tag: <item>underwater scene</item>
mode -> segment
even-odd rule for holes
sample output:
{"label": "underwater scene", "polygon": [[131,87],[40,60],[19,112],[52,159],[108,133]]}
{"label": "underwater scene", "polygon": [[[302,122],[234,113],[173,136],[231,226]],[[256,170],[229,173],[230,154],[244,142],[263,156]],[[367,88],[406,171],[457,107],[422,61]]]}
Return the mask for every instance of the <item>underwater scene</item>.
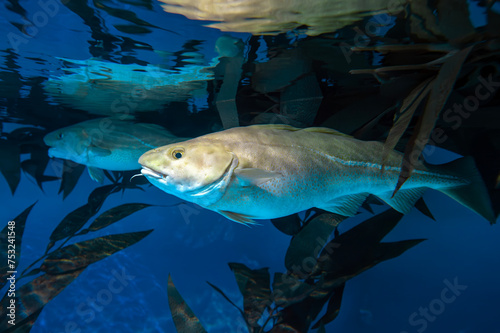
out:
{"label": "underwater scene", "polygon": [[57,0],[0,0],[0,332],[67,333],[99,332],[358,333],[500,333],[500,229],[497,222],[500,211],[500,1],[488,0]]}

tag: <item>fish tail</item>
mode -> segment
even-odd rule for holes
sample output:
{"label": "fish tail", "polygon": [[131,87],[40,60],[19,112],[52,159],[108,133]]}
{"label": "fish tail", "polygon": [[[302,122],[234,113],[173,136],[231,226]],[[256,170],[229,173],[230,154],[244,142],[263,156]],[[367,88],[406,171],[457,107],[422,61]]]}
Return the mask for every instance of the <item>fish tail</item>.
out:
{"label": "fish tail", "polygon": [[445,187],[436,189],[452,198],[461,204],[485,218],[493,225],[496,221],[495,216],[487,189],[472,157],[467,156],[442,165],[433,165],[432,170],[457,176],[468,181],[468,184],[451,187]]}

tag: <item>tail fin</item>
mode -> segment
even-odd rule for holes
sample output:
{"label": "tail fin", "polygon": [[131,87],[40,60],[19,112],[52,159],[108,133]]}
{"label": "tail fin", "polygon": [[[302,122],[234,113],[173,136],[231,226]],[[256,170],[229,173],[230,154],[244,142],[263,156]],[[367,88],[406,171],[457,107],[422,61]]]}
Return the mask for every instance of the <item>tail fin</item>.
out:
{"label": "tail fin", "polygon": [[478,170],[472,157],[464,157],[442,165],[434,165],[430,168],[434,170],[445,173],[455,175],[468,180],[470,183],[466,185],[439,189],[443,193],[485,218],[493,225],[496,221],[496,220],[486,186]]}

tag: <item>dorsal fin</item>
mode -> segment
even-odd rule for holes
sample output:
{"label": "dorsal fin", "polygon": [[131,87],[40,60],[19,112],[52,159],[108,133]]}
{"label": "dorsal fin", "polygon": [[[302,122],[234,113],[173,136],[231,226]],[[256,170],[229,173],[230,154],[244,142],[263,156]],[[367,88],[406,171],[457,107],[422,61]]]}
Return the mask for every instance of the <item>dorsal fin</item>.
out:
{"label": "dorsal fin", "polygon": [[281,124],[265,124],[263,125],[251,125],[254,126],[258,126],[259,128],[274,129],[278,130],[297,131],[301,131],[312,132],[328,134],[340,136],[351,137],[353,137],[349,135],[330,128],[322,127],[299,128],[294,127],[289,125]]}
{"label": "dorsal fin", "polygon": [[160,130],[165,132],[169,134],[171,133],[167,130],[167,129],[160,125],[149,123],[139,123],[136,125],[139,125],[143,127],[148,128],[155,130]]}
{"label": "dorsal fin", "polygon": [[323,133],[328,134],[340,136],[351,137],[350,135],[343,133],[333,129],[322,127],[309,127],[311,128],[306,128],[302,129],[302,131],[311,132]]}
{"label": "dorsal fin", "polygon": [[297,128],[289,125],[281,124],[261,124],[257,125],[252,125],[247,127],[254,127],[270,129],[282,130],[293,131],[297,131],[301,130],[301,128]]}

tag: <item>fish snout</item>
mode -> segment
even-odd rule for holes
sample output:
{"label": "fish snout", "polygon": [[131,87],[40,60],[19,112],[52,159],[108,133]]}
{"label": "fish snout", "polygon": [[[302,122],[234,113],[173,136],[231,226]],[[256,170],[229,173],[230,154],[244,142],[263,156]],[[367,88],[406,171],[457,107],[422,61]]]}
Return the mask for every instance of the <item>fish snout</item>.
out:
{"label": "fish snout", "polygon": [[138,162],[142,167],[141,173],[145,176],[157,179],[164,178],[167,176],[162,170],[165,169],[162,167],[163,163],[163,159],[161,155],[157,150],[158,149],[154,149],[147,152],[140,156]]}
{"label": "fish snout", "polygon": [[150,150],[147,151],[139,157],[138,163],[144,166],[148,166],[149,164],[154,162],[154,160],[158,160],[159,155],[158,154],[158,148]]}
{"label": "fish snout", "polygon": [[45,145],[50,147],[54,146],[55,140],[55,135],[52,131],[51,133],[46,134],[43,139]]}

